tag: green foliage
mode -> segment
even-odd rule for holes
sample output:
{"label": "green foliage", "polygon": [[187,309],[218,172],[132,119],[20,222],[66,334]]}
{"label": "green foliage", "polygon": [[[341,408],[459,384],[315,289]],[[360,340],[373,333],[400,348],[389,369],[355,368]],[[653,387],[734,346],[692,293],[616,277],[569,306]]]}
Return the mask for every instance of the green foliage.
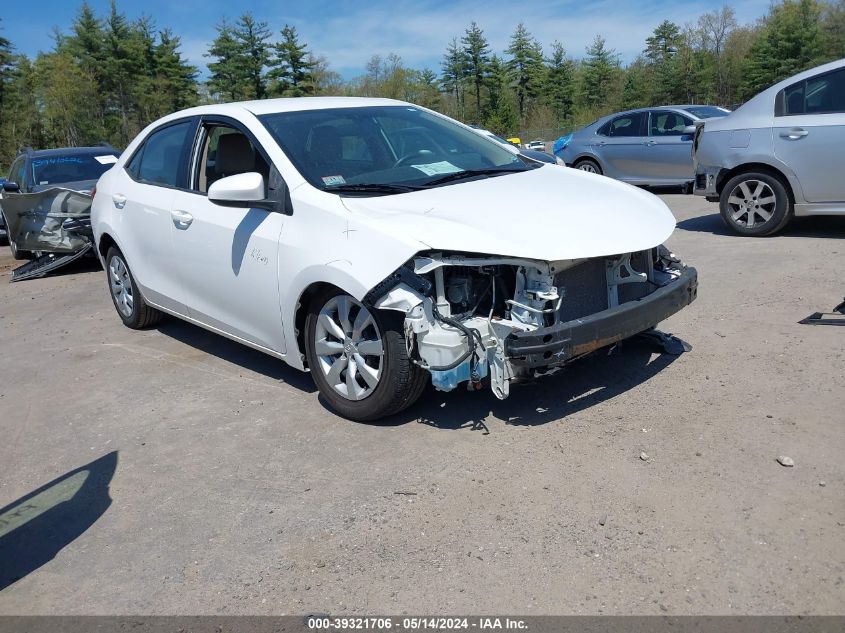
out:
{"label": "green foliage", "polygon": [[791,75],[814,66],[824,60],[825,38],[821,20],[823,5],[817,0],[785,0],[782,4],[773,6],[751,47],[742,96],[748,98],[765,88]]}
{"label": "green foliage", "polygon": [[488,71],[490,49],[482,30],[473,21],[462,38],[464,66],[464,76],[470,81],[474,88],[475,98],[475,120],[480,121],[483,117],[481,94],[483,85]]}
{"label": "green foliage", "polygon": [[267,76],[274,81],[271,91],[274,95],[296,97],[314,94],[315,89],[313,71],[313,61],[305,43],[300,43],[295,27],[285,25],[281,32],[282,40],[274,45],[275,57],[271,63],[272,68]]}
{"label": "green foliage", "polygon": [[545,100],[555,114],[559,123],[569,120],[572,116],[574,103],[574,94],[575,66],[572,60],[567,58],[565,49],[559,41],[553,41],[551,56],[547,61],[546,81],[544,90]]}
{"label": "green foliage", "polygon": [[619,64],[618,58],[614,50],[607,48],[604,38],[597,35],[592,43],[587,49],[587,57],[582,63],[581,70],[580,95],[583,105],[588,109],[594,110],[608,103],[613,89],[613,85],[618,78]]}
{"label": "green foliage", "polygon": [[515,91],[520,121],[524,120],[527,102],[538,95],[543,83],[544,73],[542,48],[539,43],[527,30],[523,23],[519,23],[511,37],[509,46],[506,52],[511,57],[506,63],[511,79],[511,84]]}
{"label": "green foliage", "polygon": [[292,25],[284,25],[275,42],[267,25],[247,12],[234,22],[221,21],[207,51],[208,71],[206,83],[198,84],[198,71],[181,56],[179,39],[170,28],[159,29],[149,17],[129,21],[114,0],[101,16],[84,0],[67,32],[55,30],[55,48],[32,59],[16,54],[7,34],[0,35],[0,165],[8,166],[18,147],[87,144],[105,140],[124,147],[144,125],[166,114],[202,102],[228,101],[276,96],[335,95],[381,96],[407,100],[483,126],[501,135],[551,139],[598,116],[621,109],[681,102],[711,103],[733,107],[774,82],[819,63],[845,57],[845,0],[782,0],[771,6],[767,15],[753,25],[739,25],[730,5],[703,14],[684,27],[665,19],[644,42],[644,52],[626,68],[599,34],[580,61],[569,58],[562,43],[552,42],[549,57],[523,23],[515,28],[506,51],[493,52],[483,31],[475,21],[448,43],[438,76],[433,70],[408,68],[397,54],[372,56],[362,77],[345,82],[324,57],[312,53]]}

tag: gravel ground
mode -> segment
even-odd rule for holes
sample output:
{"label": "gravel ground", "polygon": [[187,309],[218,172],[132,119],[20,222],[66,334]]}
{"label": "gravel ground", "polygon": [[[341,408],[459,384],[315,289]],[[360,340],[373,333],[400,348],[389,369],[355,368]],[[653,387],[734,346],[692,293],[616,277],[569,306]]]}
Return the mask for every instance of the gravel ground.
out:
{"label": "gravel ground", "polygon": [[[582,361],[553,377],[511,390],[510,400],[499,402],[489,393],[427,391],[419,405],[382,425],[356,425],[327,412],[308,377],[268,357],[174,319],[144,333],[126,330],[113,312],[102,272],[90,263],[50,278],[7,284],[13,263],[4,247],[0,259],[0,339],[3,351],[0,409],[0,504],[9,507],[50,481],[90,464],[83,493],[0,538],[1,614],[53,614],[517,613],[522,614],[842,614],[845,603],[845,371],[845,329],[796,324],[811,312],[831,309],[844,295],[845,218],[818,218],[798,222],[778,238],[756,239],[727,235],[713,205],[692,197],[664,194],[680,223],[668,245],[700,272],[699,299],[661,326],[691,343],[694,351],[678,357],[660,356],[638,341]],[[777,463],[778,456],[794,459],[793,468]]]}

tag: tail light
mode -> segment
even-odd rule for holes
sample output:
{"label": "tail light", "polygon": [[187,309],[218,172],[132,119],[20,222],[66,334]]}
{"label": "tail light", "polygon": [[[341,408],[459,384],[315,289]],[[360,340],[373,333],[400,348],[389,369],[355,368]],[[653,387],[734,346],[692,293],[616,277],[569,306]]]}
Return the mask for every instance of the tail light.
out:
{"label": "tail light", "polygon": [[96,185],[91,189],[90,194],[91,197],[93,201],[94,196],[95,197],[97,189],[96,190]]}

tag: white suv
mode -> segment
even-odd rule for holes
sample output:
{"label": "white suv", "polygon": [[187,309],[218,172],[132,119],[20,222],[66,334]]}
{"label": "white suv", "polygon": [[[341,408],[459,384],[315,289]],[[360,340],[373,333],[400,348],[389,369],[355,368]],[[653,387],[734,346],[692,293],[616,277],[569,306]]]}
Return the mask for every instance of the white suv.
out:
{"label": "white suv", "polygon": [[277,357],[298,369],[308,369],[331,408],[350,419],[370,420],[394,413],[415,402],[428,379],[440,390],[489,381],[497,398],[507,397],[510,381],[535,375],[649,328],[695,299],[696,275],[661,246],[675,226],[667,205],[651,194],[605,178],[524,159],[451,119],[411,104],[381,99],[300,98],[205,106],[170,115],[146,128],[98,183],[92,209],[93,228],[115,306],[122,321],[132,329],[151,325],[167,312]]}

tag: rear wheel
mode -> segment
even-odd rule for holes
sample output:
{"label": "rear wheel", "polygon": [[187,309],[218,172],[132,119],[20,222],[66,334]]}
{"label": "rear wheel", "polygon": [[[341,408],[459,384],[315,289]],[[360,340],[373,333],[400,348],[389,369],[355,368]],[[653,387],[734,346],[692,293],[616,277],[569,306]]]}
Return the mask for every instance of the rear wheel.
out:
{"label": "rear wheel", "polygon": [[603,174],[602,170],[598,163],[591,159],[583,159],[575,163],[576,169],[590,173],[593,173],[601,175]]}
{"label": "rear wheel", "polygon": [[419,398],[426,383],[426,372],[411,362],[407,353],[400,315],[385,314],[368,308],[354,298],[338,289],[330,288],[316,296],[310,304],[305,326],[306,356],[313,380],[332,410],[347,418],[356,421],[373,421],[398,412],[410,406]]}
{"label": "rear wheel", "polygon": [[792,217],[793,206],[785,187],[779,179],[765,172],[747,172],[734,177],[725,184],[720,196],[720,212],[725,223],[736,232],[744,235],[759,236],[771,235],[782,229]]}
{"label": "rear wheel", "polygon": [[108,250],[106,257],[106,271],[111,297],[118,314],[125,325],[133,329],[139,329],[154,325],[162,319],[163,315],[160,311],[146,304],[138,289],[135,281],[121,251],[113,247]]}

